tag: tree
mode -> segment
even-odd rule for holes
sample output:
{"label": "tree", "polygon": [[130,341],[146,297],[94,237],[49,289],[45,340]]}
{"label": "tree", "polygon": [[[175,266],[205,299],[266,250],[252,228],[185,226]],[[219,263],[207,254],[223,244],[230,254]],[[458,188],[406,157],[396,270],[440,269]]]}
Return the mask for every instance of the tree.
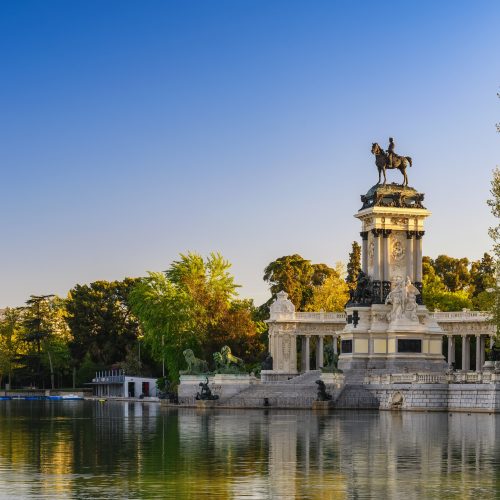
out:
{"label": "tree", "polygon": [[132,278],[126,278],[122,281],[97,281],[87,285],[77,285],[69,292],[66,305],[67,313],[67,322],[71,331],[73,338],[70,344],[71,353],[76,365],[80,364],[88,352],[92,361],[99,366],[107,367],[125,360],[129,347],[136,344],[140,332],[137,318],[132,314],[129,304],[129,295],[137,280]]}
{"label": "tree", "polygon": [[165,359],[171,379],[175,381],[184,363],[183,350],[190,348],[199,356],[211,362],[211,354],[226,344],[240,357],[250,361],[257,359],[264,348],[261,334],[263,330],[262,325],[253,320],[255,309],[251,301],[236,300],[236,291],[238,287],[229,271],[231,265],[219,254],[211,254],[205,259],[197,253],[188,253],[172,263],[165,273],[150,273],[137,284],[131,294],[132,309],[141,322],[145,340],[151,347],[155,359],[159,361]]}
{"label": "tree", "polygon": [[336,263],[335,273],[330,275],[321,286],[314,287],[312,298],[306,306],[306,311],[325,311],[340,312],[344,310],[345,305],[349,298],[349,287],[347,282],[343,278],[345,272],[342,263]]}
{"label": "tree", "polygon": [[315,287],[321,286],[328,278],[336,275],[336,271],[325,264],[311,264],[310,260],[306,260],[297,254],[280,257],[266,266],[263,279],[269,283],[272,296],[271,301],[275,299],[277,293],[282,290],[287,292],[290,300],[293,302],[297,310],[304,311],[312,299]]}
{"label": "tree", "polygon": [[441,311],[457,311],[465,308],[472,309],[472,302],[466,290],[459,290],[455,292],[450,292],[443,282],[442,278],[438,275],[432,264],[432,259],[424,256],[423,263],[423,302],[430,311],[440,310]]}
{"label": "tree", "polygon": [[469,260],[466,258],[455,258],[444,255],[439,255],[435,260],[431,261],[436,273],[441,279],[447,290],[451,292],[455,292],[459,290],[466,290],[468,286],[470,286]]}
{"label": "tree", "polygon": [[68,356],[65,347],[70,338],[70,334],[65,319],[65,304],[63,299],[53,295],[45,295],[39,296],[31,295],[27,301],[23,316],[24,339],[35,348],[26,354],[26,358],[35,359],[37,364],[36,368],[38,383],[43,385],[43,380],[41,370],[43,366],[47,365],[50,372],[51,388],[55,389],[55,372],[67,367]]}
{"label": "tree", "polygon": [[19,357],[22,353],[23,337],[22,308],[6,308],[3,312],[2,318],[0,320],[0,387],[1,385],[1,380],[5,375],[8,381],[9,387],[12,387],[12,380],[14,368],[18,365],[18,361]]}
{"label": "tree", "polygon": [[493,257],[487,253],[484,253],[482,259],[477,261],[472,262],[470,270],[470,282],[474,296],[476,296],[495,286],[495,265]]}
{"label": "tree", "polygon": [[486,201],[492,213],[496,220],[496,225],[489,228],[488,233],[493,242],[493,254],[495,269],[495,285],[493,288],[494,298],[491,309],[492,315],[492,320],[496,326],[496,335],[500,335],[500,294],[499,279],[500,257],[500,170],[497,166],[493,171],[493,176],[491,182],[491,186],[490,193],[492,197]]}
{"label": "tree", "polygon": [[353,241],[352,246],[351,252],[349,254],[349,260],[347,266],[347,274],[346,281],[350,290],[354,290],[356,287],[356,283],[359,273],[361,269],[361,246],[355,241]]}

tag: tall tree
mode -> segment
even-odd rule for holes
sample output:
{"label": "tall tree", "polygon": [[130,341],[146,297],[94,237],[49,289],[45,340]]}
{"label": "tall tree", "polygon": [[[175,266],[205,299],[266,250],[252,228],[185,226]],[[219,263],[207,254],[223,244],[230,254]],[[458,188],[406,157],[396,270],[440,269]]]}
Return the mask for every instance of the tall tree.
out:
{"label": "tall tree", "polygon": [[231,264],[218,254],[211,254],[205,259],[197,253],[188,253],[172,263],[170,267],[165,273],[150,273],[138,283],[131,294],[132,309],[139,319],[144,331],[145,341],[151,345],[153,354],[158,361],[165,359],[171,379],[176,379],[179,371],[184,365],[183,350],[190,348],[199,356],[209,361],[212,353],[226,343],[241,357],[255,358],[263,349],[261,330],[253,320],[253,305],[248,301],[235,300],[237,286],[229,270]]}
{"label": "tall tree", "polygon": [[432,263],[436,273],[441,279],[448,291],[455,292],[459,290],[465,290],[470,284],[469,261],[467,258],[455,258],[445,255],[439,255]]}
{"label": "tall tree", "polygon": [[353,241],[351,251],[349,254],[349,258],[347,266],[347,274],[346,281],[350,290],[354,290],[356,287],[356,282],[359,273],[361,269],[361,246],[355,241]]}
{"label": "tall tree", "polygon": [[465,289],[452,292],[446,287],[441,277],[437,274],[435,269],[432,264],[432,259],[424,256],[423,263],[423,301],[429,310],[433,311],[437,310],[444,311],[457,311],[466,308],[470,309],[473,305],[468,293]]}
{"label": "tall tree", "polygon": [[63,299],[53,295],[47,295],[39,296],[31,295],[27,301],[23,316],[24,339],[33,346],[31,353],[26,354],[32,359],[36,359],[38,384],[43,384],[42,371],[44,364],[48,365],[50,373],[51,388],[55,389],[55,371],[67,368],[68,357],[66,347],[70,338],[70,334],[65,319],[65,303]]}
{"label": "tall tree", "polygon": [[125,360],[129,347],[137,344],[140,331],[137,319],[131,312],[128,299],[131,290],[138,280],[131,278],[126,278],[122,281],[97,281],[87,285],[77,285],[69,292],[66,305],[67,313],[67,321],[73,337],[70,347],[73,358],[77,365],[81,364],[86,354],[89,353],[91,360],[99,366],[106,367]]}
{"label": "tall tree", "polygon": [[490,227],[488,232],[493,242],[493,254],[495,269],[495,283],[493,291],[494,295],[494,299],[492,302],[491,310],[494,322],[496,326],[496,331],[497,337],[500,333],[500,289],[499,284],[500,272],[500,170],[497,166],[493,171],[490,190],[491,198],[486,201],[492,213],[496,220],[496,225]]}
{"label": "tall tree", "polygon": [[275,298],[277,293],[282,290],[287,292],[290,300],[293,302],[297,310],[301,311],[305,310],[312,299],[315,288],[324,284],[329,278],[337,275],[336,270],[324,264],[312,264],[311,261],[304,259],[298,254],[280,257],[266,266],[263,279],[269,283],[272,296],[271,301]]}
{"label": "tall tree", "polygon": [[310,301],[306,306],[306,311],[323,311],[340,312],[344,310],[345,305],[349,298],[349,286],[344,278],[345,272],[341,262],[337,263],[333,274],[327,277],[325,281],[319,286],[315,287]]}
{"label": "tall tree", "polygon": [[3,312],[0,322],[0,387],[2,378],[6,377],[9,385],[12,389],[12,382],[13,372],[18,363],[19,357],[23,352],[22,348],[23,344],[23,327],[22,308],[6,308]]}

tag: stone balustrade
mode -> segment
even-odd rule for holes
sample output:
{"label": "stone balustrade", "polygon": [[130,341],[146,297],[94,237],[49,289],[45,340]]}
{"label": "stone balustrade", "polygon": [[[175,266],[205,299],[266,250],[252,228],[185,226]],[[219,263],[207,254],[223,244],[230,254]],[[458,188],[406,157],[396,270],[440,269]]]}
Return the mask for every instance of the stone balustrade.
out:
{"label": "stone balustrade", "polygon": [[[296,311],[284,312],[271,312],[270,321],[291,321],[313,323],[329,322],[342,324],[346,322],[346,314],[343,312],[294,312]],[[467,311],[447,312],[430,312],[429,316],[434,319],[439,323],[457,323],[486,322],[490,322],[490,313],[482,311]]]}
{"label": "stone balustrade", "polygon": [[500,370],[490,371],[477,372],[473,371],[465,372],[461,371],[449,372],[445,374],[441,373],[407,373],[385,374],[373,374],[365,377],[364,384],[386,385],[397,384],[493,384],[500,383]]}

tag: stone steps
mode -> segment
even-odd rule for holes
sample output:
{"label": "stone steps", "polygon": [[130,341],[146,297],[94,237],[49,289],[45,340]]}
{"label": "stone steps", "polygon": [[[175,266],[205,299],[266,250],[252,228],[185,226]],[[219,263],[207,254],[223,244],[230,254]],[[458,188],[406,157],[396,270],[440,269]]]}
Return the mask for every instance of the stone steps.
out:
{"label": "stone steps", "polygon": [[[218,405],[222,406],[247,407],[255,407],[262,408],[266,398],[270,407],[287,408],[311,408],[313,402],[317,397],[317,386],[315,383],[320,377],[320,370],[314,370],[303,374],[286,381],[255,384],[241,392],[227,399],[221,399]],[[333,401],[338,397],[341,391],[337,389],[332,391]]]}

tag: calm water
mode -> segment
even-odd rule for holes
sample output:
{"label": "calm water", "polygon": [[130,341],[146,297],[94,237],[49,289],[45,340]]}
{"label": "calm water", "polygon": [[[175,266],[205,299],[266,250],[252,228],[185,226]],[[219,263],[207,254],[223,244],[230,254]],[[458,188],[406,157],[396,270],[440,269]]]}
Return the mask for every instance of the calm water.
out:
{"label": "calm water", "polygon": [[156,405],[133,403],[2,401],[0,405],[0,498],[189,498],[198,499],[253,498],[257,499],[280,498],[338,499],[347,498],[402,499],[441,498],[500,498],[500,416],[482,414],[341,412],[318,416],[308,411],[222,411],[200,414],[193,410],[165,410]]}

